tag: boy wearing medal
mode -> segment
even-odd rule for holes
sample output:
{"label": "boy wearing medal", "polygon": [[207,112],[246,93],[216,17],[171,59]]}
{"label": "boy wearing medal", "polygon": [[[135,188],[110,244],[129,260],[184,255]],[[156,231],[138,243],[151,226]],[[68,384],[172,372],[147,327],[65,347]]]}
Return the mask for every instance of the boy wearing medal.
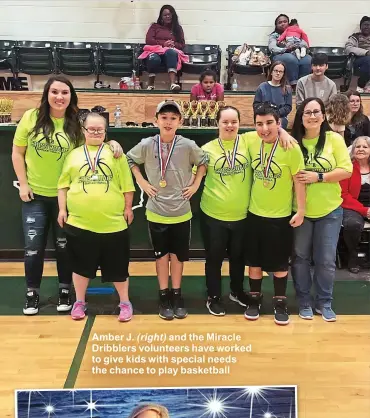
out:
{"label": "boy wearing medal", "polygon": [[95,278],[97,269],[101,268],[103,282],[113,282],[120,298],[118,321],[127,322],[132,318],[133,310],[128,295],[129,275],[128,271],[130,247],[129,243],[128,226],[133,220],[132,201],[135,188],[132,179],[131,173],[125,155],[115,160],[109,148],[104,142],[106,134],[106,119],[97,113],[89,113],[84,124],[85,145],[75,149],[67,156],[58,185],[59,214],[58,219],[59,225],[65,229],[68,238],[67,249],[73,269],[73,281],[76,293],[76,299],[71,312],[73,320],[84,319],[86,308],[85,298],[89,280]]}
{"label": "boy wearing medal", "polygon": [[[256,130],[254,140],[250,139],[249,148],[253,173],[253,182],[251,192],[249,211],[246,224],[246,263],[249,267],[250,287],[250,300],[245,312],[245,318],[251,320],[258,320],[262,296],[262,271],[273,272],[274,291],[275,295],[273,299],[275,324],[284,325],[289,324],[289,316],[287,308],[286,293],[289,258],[292,250],[293,228],[301,225],[304,219],[305,205],[305,186],[299,183],[295,176],[304,168],[303,156],[297,143],[290,149],[284,150],[279,144],[279,130],[280,126],[279,115],[277,107],[270,103],[263,103],[255,108],[254,118]],[[296,194],[298,206],[297,213],[292,216],[293,190]]]}
{"label": "boy wearing medal", "polygon": [[[129,164],[139,186],[149,197],[146,207],[146,214],[149,226],[149,231],[156,261],[156,268],[159,284],[159,316],[163,319],[168,320],[185,318],[187,313],[181,293],[181,283],[183,268],[183,262],[189,260],[189,245],[192,214],[189,199],[196,191],[198,187],[193,184],[192,167],[203,165],[207,160],[205,153],[193,141],[176,134],[176,130],[181,126],[181,108],[174,100],[162,101],[157,107],[156,114],[156,123],[161,133],[152,137],[145,138],[127,153]],[[143,163],[147,180],[142,175],[139,167]],[[172,289],[169,291],[169,274],[171,270]]]}

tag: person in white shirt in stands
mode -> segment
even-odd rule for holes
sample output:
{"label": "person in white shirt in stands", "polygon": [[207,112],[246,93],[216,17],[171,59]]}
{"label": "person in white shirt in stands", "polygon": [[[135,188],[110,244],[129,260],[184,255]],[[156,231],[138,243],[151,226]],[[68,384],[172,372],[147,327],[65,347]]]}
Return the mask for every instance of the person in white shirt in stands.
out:
{"label": "person in white shirt in stands", "polygon": [[312,73],[298,80],[296,92],[296,108],[306,99],[312,97],[321,99],[324,103],[326,107],[331,96],[337,94],[337,89],[335,83],[327,77],[325,76],[325,72],[328,68],[328,56],[323,53],[317,53],[312,58]]}

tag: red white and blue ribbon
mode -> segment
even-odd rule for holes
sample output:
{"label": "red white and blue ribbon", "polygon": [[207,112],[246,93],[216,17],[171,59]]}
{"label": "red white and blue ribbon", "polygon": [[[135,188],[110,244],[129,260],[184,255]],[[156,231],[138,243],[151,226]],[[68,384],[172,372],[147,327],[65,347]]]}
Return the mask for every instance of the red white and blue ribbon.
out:
{"label": "red white and blue ribbon", "polygon": [[161,179],[164,180],[165,174],[170,160],[173,153],[176,141],[177,140],[177,136],[175,136],[171,144],[171,147],[167,155],[166,159],[163,158],[162,149],[162,142],[160,136],[161,135],[157,135],[158,145],[158,153],[159,161],[160,165]]}
{"label": "red white and blue ribbon", "polygon": [[221,148],[223,152],[228,163],[229,167],[233,169],[235,166],[236,157],[239,140],[239,135],[236,136],[238,137],[236,137],[232,153],[230,156],[230,151],[226,152],[225,148],[224,147],[220,138],[218,138],[218,141]]}
{"label": "red white and blue ribbon", "polygon": [[92,172],[92,174],[96,174],[97,168],[101,153],[105,144],[103,142],[99,147],[97,152],[95,156],[93,162],[92,160],[89,153],[88,148],[86,144],[84,146],[84,151],[86,159],[89,165],[89,167]]}
{"label": "red white and blue ribbon", "polygon": [[272,160],[278,144],[279,142],[277,138],[276,141],[275,141],[268,157],[267,158],[267,162],[265,166],[264,161],[264,143],[263,139],[261,142],[260,153],[260,162],[263,169],[264,178],[268,178],[268,175]]}

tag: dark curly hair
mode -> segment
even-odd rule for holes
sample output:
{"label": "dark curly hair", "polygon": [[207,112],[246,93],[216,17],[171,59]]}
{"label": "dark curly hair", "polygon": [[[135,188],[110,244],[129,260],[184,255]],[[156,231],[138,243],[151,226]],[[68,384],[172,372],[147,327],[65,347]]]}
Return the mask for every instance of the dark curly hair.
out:
{"label": "dark curly hair", "polygon": [[178,16],[173,6],[169,5],[163,5],[160,10],[158,19],[157,20],[157,24],[162,25],[163,27],[162,15],[163,11],[167,9],[171,12],[172,17],[172,21],[171,22],[172,28],[171,28],[177,42],[181,42],[181,32],[180,25],[178,20]]}

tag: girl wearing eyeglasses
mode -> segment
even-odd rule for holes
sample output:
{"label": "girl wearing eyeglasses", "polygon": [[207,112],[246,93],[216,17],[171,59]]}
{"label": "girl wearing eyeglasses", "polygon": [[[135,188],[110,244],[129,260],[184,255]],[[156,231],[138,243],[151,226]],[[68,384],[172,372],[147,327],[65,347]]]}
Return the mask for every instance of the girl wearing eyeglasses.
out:
{"label": "girl wearing eyeglasses", "polygon": [[349,90],[345,94],[349,99],[351,115],[351,119],[349,123],[345,127],[344,136],[347,146],[350,146],[357,137],[362,136],[370,136],[370,121],[369,117],[365,115],[363,111],[363,107],[361,99],[361,95],[356,91]]}
{"label": "girl wearing eyeglasses", "polygon": [[108,145],[104,142],[106,131],[106,118],[96,113],[89,113],[85,121],[84,128],[85,144],[73,150],[65,161],[58,185],[59,214],[58,221],[60,227],[65,229],[67,236],[67,249],[73,272],[73,281],[76,293],[76,299],[71,312],[72,319],[77,320],[84,318],[86,309],[85,296],[90,279],[94,279],[99,265],[101,269],[103,282],[113,282],[120,298],[118,321],[125,322],[131,319],[133,311],[128,295],[128,283],[129,245],[128,226],[133,220],[132,202],[135,189],[133,183],[130,169],[125,156],[115,159]]}
{"label": "girl wearing eyeglasses", "polygon": [[[72,280],[72,273],[66,253],[66,238],[64,233],[57,223],[58,210],[57,193],[57,185],[64,161],[70,151],[83,141],[78,115],[77,96],[72,84],[67,78],[60,76],[53,76],[45,84],[39,108],[26,111],[18,125],[13,142],[12,160],[14,169],[19,182],[19,194],[22,201],[22,216],[25,245],[25,273],[27,286],[26,301],[22,312],[26,315],[36,315],[39,310],[39,297],[41,281],[43,270],[44,256],[49,228],[52,228],[54,242],[59,282],[59,295],[57,307],[57,311],[61,312],[71,310],[70,288]],[[114,141],[109,141],[116,155],[121,155],[122,150],[119,144]]]}
{"label": "girl wearing eyeglasses", "polygon": [[274,61],[271,67],[268,76],[267,81],[260,84],[256,91],[253,106],[255,110],[262,102],[269,102],[278,106],[279,115],[282,128],[286,129],[288,125],[288,116],[292,109],[292,90],[288,82],[286,74],[286,68],[284,63],[280,61]]}
{"label": "girl wearing eyeglasses", "polygon": [[[300,182],[307,185],[306,196],[306,212],[303,224],[294,230],[294,249],[292,261],[292,274],[297,297],[299,302],[299,316],[303,319],[313,319],[313,308],[320,314],[325,321],[332,322],[336,320],[336,315],[332,308],[333,290],[335,275],[335,265],[337,244],[341,227],[343,214],[340,181],[351,177],[352,165],[347,149],[342,137],[338,133],[332,132],[326,119],[324,103],[319,98],[306,98],[298,108],[293,125],[292,136],[299,142],[305,161],[305,169],[296,176]],[[315,286],[314,304],[311,299],[312,282]],[[311,259],[313,263],[313,276],[311,276]]]}

